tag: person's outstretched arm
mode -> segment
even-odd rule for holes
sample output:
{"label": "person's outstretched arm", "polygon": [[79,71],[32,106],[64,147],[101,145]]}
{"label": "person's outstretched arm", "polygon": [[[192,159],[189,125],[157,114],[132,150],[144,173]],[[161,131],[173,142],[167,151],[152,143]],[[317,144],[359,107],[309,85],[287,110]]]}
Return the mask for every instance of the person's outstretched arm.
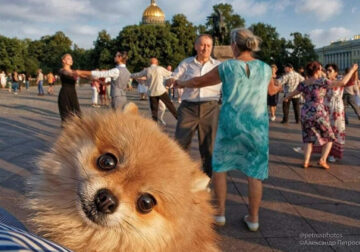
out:
{"label": "person's outstretched arm", "polygon": [[219,74],[218,67],[215,67],[214,69],[202,76],[193,78],[186,81],[182,81],[176,80],[175,85],[175,87],[182,88],[186,87],[193,88],[199,88],[207,86],[215,85],[221,83],[220,75]]}
{"label": "person's outstretched arm", "polygon": [[131,75],[130,77],[137,80],[137,79],[141,79],[143,77],[147,76],[147,70],[146,68],[141,71],[136,73],[131,74]]}
{"label": "person's outstretched arm", "polygon": [[328,87],[331,88],[344,86],[349,82],[353,75],[357,72],[358,68],[358,64],[354,64],[350,70],[344,77],[342,80],[339,80],[331,81]]}
{"label": "person's outstretched arm", "polygon": [[94,70],[92,71],[76,70],[76,72],[80,77],[85,78],[91,78],[89,77],[96,78],[106,78],[108,77],[113,78],[117,78],[119,75],[119,70],[116,68],[112,68],[114,69],[100,71]]}
{"label": "person's outstretched arm", "polygon": [[91,76],[91,71],[80,70],[76,70],[77,75],[81,77],[82,78],[90,78]]}
{"label": "person's outstretched arm", "polygon": [[284,98],[284,101],[287,102],[293,97],[301,93],[301,91],[297,90],[294,91],[289,94],[289,95]]}
{"label": "person's outstretched arm", "polygon": [[276,81],[272,78],[271,79],[268,86],[268,94],[271,96],[276,94],[281,90],[282,86],[278,85],[276,85]]}

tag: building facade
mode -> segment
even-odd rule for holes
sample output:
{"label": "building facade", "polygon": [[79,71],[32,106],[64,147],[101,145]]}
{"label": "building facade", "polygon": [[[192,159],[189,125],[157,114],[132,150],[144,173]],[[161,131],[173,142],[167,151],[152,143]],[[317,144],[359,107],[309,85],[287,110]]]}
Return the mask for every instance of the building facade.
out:
{"label": "building facade", "polygon": [[360,64],[360,35],[356,35],[352,40],[334,42],[329,45],[315,50],[318,56],[319,61],[324,65],[331,63],[334,63],[338,65],[340,73],[344,73],[345,69],[351,67],[351,65],[355,63]]}

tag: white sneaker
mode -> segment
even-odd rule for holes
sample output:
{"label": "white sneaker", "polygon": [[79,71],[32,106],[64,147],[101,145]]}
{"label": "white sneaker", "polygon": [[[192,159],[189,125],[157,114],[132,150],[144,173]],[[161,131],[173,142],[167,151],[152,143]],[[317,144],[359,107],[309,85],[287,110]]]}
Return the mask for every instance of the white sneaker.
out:
{"label": "white sneaker", "polygon": [[162,119],[159,119],[159,120],[161,123],[162,124],[165,126],[166,126],[166,122]]}
{"label": "white sneaker", "polygon": [[301,148],[303,147],[293,147],[293,150],[298,153],[303,154],[304,152],[305,151]]}
{"label": "white sneaker", "polygon": [[226,222],[226,220],[225,216],[214,216],[215,224],[215,225],[220,226],[224,226]]}
{"label": "white sneaker", "polygon": [[270,119],[271,121],[275,121],[276,119],[275,115],[274,117],[273,115]]}
{"label": "white sneaker", "polygon": [[259,223],[257,222],[251,222],[246,219],[248,219],[248,215],[245,215],[243,219],[243,221],[244,221],[246,225],[249,230],[249,231],[256,232],[259,228]]}
{"label": "white sneaker", "polygon": [[333,157],[335,156],[329,156],[328,161],[332,163],[335,163],[336,161],[337,160]]}

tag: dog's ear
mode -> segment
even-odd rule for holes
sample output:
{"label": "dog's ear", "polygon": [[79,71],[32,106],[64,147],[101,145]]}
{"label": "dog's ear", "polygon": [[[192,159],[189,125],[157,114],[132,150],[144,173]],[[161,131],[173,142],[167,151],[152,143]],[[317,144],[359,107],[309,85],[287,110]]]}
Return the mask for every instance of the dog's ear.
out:
{"label": "dog's ear", "polygon": [[138,114],[138,108],[136,104],[132,102],[128,103],[127,103],[124,108],[123,111],[123,113],[128,114]]}
{"label": "dog's ear", "polygon": [[210,179],[206,174],[200,171],[197,171],[194,175],[191,187],[191,191],[194,192],[202,191],[207,189],[208,185],[209,185]]}

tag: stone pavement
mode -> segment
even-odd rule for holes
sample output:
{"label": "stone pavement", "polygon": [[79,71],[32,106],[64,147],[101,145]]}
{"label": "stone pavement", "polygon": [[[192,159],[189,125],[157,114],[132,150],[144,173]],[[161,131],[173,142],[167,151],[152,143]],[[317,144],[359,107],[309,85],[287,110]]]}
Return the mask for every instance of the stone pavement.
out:
{"label": "stone pavement", "polygon": [[[269,178],[264,183],[264,193],[260,217],[260,230],[255,233],[248,232],[240,219],[247,213],[247,184],[245,176],[237,172],[230,172],[228,178],[228,197],[226,214],[227,220],[226,226],[217,229],[222,238],[221,246],[224,251],[360,251],[360,123],[349,108],[350,124],[347,128],[347,133],[344,159],[332,165],[329,171],[314,167],[304,170],[301,166],[303,157],[291,149],[301,145],[301,133],[300,126],[291,122],[287,125],[280,124],[281,105],[279,105],[278,121],[271,123],[270,134],[270,161]],[[60,132],[60,122],[57,106],[57,96],[37,97],[35,86],[28,91],[23,91],[16,96],[0,89],[0,205],[24,222],[27,213],[20,207],[24,200],[25,179],[30,176],[36,169],[34,162],[43,151],[47,151]],[[90,105],[91,90],[88,84],[77,89],[82,111],[93,109]],[[136,102],[144,116],[151,117],[147,101],[139,101],[136,91],[128,93],[129,100]],[[174,133],[175,121],[167,111],[164,119],[168,123],[166,130],[171,137]],[[196,140],[191,147],[191,154],[195,160],[199,158]],[[316,163],[318,156],[313,156],[312,161]],[[95,108],[100,110],[105,108]]]}

